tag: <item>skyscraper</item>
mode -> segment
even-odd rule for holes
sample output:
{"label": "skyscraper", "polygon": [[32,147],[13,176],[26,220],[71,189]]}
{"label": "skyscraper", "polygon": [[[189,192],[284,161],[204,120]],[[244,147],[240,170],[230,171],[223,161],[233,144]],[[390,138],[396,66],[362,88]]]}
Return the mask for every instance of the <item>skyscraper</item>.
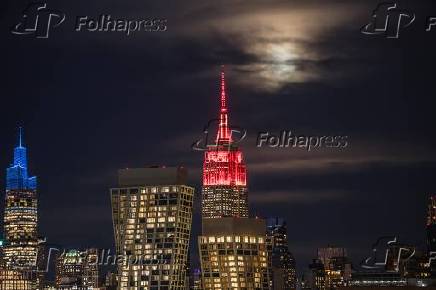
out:
{"label": "skyscraper", "polygon": [[[436,252],[436,195],[435,197],[434,195],[429,197],[428,209],[427,214],[427,222],[426,226],[427,238],[427,246],[428,256],[433,256],[431,252]],[[432,260],[431,260],[429,265],[430,271],[432,277],[436,277],[436,261]]]}
{"label": "skyscraper", "polygon": [[188,251],[192,222],[194,188],[187,185],[187,171],[183,168],[155,168],[143,168],[119,170],[118,179],[118,187],[111,189],[112,210],[117,256],[124,256],[124,261],[118,263],[118,289],[127,290],[147,289],[156,290],[185,290],[187,286],[186,266],[188,259]]}
{"label": "skyscraper", "polygon": [[14,150],[13,164],[6,170],[6,191],[4,217],[4,255],[5,267],[9,272],[8,277],[18,277],[20,287],[27,290],[28,280],[32,280],[36,270],[38,247],[37,224],[38,220],[37,209],[36,177],[29,177],[27,159],[27,150],[23,143],[23,135],[20,127],[18,143]]}
{"label": "skyscraper", "polygon": [[71,249],[56,257],[56,289],[63,289],[67,290],[72,289],[97,289],[99,285],[98,280],[98,249],[92,248],[84,251],[80,251],[75,249]]}
{"label": "skyscraper", "polygon": [[330,246],[323,248],[318,248],[318,258],[324,266],[326,288],[335,288],[343,286],[348,286],[349,282],[351,278],[351,263],[347,257],[347,252],[345,248],[339,247]]}
{"label": "skyscraper", "polygon": [[202,203],[202,217],[207,218],[230,217],[248,217],[248,206],[246,169],[242,153],[236,145],[232,141],[232,135],[229,126],[227,101],[224,71],[221,74],[221,85],[220,106],[218,130],[215,144],[208,144],[208,148],[204,155],[203,172]]}
{"label": "skyscraper", "polygon": [[285,221],[281,218],[276,217],[267,219],[267,235],[269,242],[271,245],[270,255],[271,271],[272,289],[277,290],[285,290],[296,289],[296,277],[295,260],[292,254],[289,250],[287,235],[287,226]]}
{"label": "skyscraper", "polygon": [[264,219],[249,218],[248,205],[246,169],[242,153],[233,140],[229,124],[225,79],[224,72],[221,72],[221,84],[219,121],[215,144],[207,146],[207,150],[204,155],[203,172],[202,205],[202,235],[198,237],[200,255],[202,282],[203,290],[216,289],[269,289],[266,240],[266,227]]}
{"label": "skyscraper", "polygon": [[305,272],[303,277],[302,280],[302,289],[320,290],[324,290],[329,287],[326,287],[326,278],[324,266],[321,260],[317,259],[313,259],[311,264],[309,264],[309,269]]}
{"label": "skyscraper", "polygon": [[269,289],[267,257],[265,230],[265,221],[261,219],[247,218],[226,217],[217,219],[203,219],[202,235],[199,237],[199,241],[203,290],[220,289],[244,289],[248,290],[261,289]]}
{"label": "skyscraper", "polygon": [[318,258],[324,266],[325,268],[329,268],[330,260],[335,257],[347,257],[347,252],[345,248],[333,246],[327,246],[329,247],[319,248],[317,250]]}
{"label": "skyscraper", "polygon": [[436,196],[430,196],[429,199],[427,215],[427,225],[426,223],[427,231],[427,243],[428,251],[436,251]]}

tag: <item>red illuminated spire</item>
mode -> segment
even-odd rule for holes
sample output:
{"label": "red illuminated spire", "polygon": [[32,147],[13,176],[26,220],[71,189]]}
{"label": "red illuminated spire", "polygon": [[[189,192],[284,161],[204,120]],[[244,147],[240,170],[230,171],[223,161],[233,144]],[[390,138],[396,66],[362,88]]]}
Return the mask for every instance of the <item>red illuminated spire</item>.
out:
{"label": "red illuminated spire", "polygon": [[221,71],[220,88],[220,112],[218,130],[216,137],[216,146],[212,145],[208,147],[204,157],[203,172],[203,186],[246,186],[246,170],[242,153],[238,148],[237,144],[233,144],[230,127],[228,123],[228,113],[225,76],[224,70]]}
{"label": "red illuminated spire", "polygon": [[217,137],[217,144],[226,144],[231,143],[232,139],[231,140],[231,135],[228,124],[228,118],[227,97],[225,87],[225,79],[224,66],[222,66],[221,77],[221,82],[220,87],[221,85],[220,104],[220,114],[218,130]]}
{"label": "red illuminated spire", "polygon": [[203,171],[203,183],[202,216],[204,218],[237,217],[248,217],[247,175],[246,168],[242,153],[238,146],[237,142],[233,143],[228,118],[228,109],[224,68],[222,67],[220,82],[220,108],[218,130],[216,137],[216,145],[207,146],[207,149],[204,154]]}

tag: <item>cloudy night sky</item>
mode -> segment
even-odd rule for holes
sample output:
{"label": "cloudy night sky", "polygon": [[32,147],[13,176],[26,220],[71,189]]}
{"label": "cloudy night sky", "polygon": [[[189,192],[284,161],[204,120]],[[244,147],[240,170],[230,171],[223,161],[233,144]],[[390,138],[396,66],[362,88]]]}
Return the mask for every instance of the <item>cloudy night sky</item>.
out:
{"label": "cloudy night sky", "polygon": [[[230,122],[247,130],[247,138],[241,142],[248,170],[249,203],[252,214],[263,217],[280,216],[288,221],[290,246],[300,271],[315,257],[317,247],[336,245],[346,247],[355,264],[368,255],[372,244],[379,236],[398,235],[401,241],[423,246],[425,237],[426,205],[429,194],[436,193],[435,107],[436,87],[434,68],[436,64],[436,31],[425,32],[427,17],[436,15],[436,3],[432,1],[398,1],[400,7],[416,14],[416,22],[401,31],[400,39],[388,39],[382,35],[363,35],[360,28],[370,22],[372,13],[380,2],[371,0],[207,1],[142,1],[136,0],[114,1],[48,1],[48,7],[66,13],[65,23],[51,30],[48,39],[12,34],[9,29],[21,20],[22,12],[29,2],[6,0],[0,10],[0,47],[1,67],[0,90],[0,168],[5,169],[11,162],[18,126],[23,126],[29,154],[30,171],[39,178],[39,233],[53,243],[71,247],[110,247],[114,246],[109,189],[116,185],[116,173],[119,168],[155,165],[184,165],[190,170],[190,183],[196,187],[194,235],[199,234],[202,153],[191,150],[191,144],[201,136],[204,124],[218,116],[220,64],[225,64],[229,100]],[[343,149],[324,148],[309,152],[300,148],[256,148],[256,139],[259,132],[266,131],[277,134],[282,130],[290,130],[296,134],[317,136],[332,135],[348,136],[348,147]],[[167,19],[166,32],[136,32],[128,36],[122,32],[100,32],[74,31],[77,16],[97,17],[109,13],[114,18],[144,19],[155,18]],[[3,197],[5,185],[3,176],[0,181]]]}

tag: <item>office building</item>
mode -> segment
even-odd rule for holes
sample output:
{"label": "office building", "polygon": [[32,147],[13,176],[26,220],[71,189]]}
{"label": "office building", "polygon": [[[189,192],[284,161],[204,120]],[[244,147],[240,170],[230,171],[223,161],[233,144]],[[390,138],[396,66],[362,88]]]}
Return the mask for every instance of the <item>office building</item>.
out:
{"label": "office building", "polygon": [[113,272],[110,271],[106,273],[105,282],[104,280],[104,285],[106,289],[104,290],[116,290],[117,288],[118,283],[117,282],[117,274]]}
{"label": "office building", "polygon": [[123,262],[118,264],[118,289],[127,290],[147,289],[152,290],[173,290],[186,289],[187,274],[186,269],[192,222],[194,188],[187,185],[187,170],[181,167],[175,168],[154,167],[150,168],[124,169],[119,171],[118,178],[118,187],[111,189],[112,210],[117,256],[125,257]]}
{"label": "office building", "polygon": [[328,247],[318,249],[318,258],[324,266],[325,278],[326,288],[336,288],[341,287],[348,286],[351,276],[352,267],[351,263],[348,259],[346,249],[341,247],[328,246]]}
{"label": "office building", "polygon": [[[432,253],[436,253],[436,196],[433,195],[429,197],[427,216],[426,230],[427,238],[427,254],[429,257],[435,255]],[[431,260],[429,267],[429,271],[432,277],[436,278],[436,260]]]}
{"label": "office building", "polygon": [[265,220],[261,219],[238,218],[228,217],[227,218],[211,219],[203,219],[203,227],[202,236],[199,237],[199,241],[203,286],[203,290],[212,289],[269,289],[268,272],[267,253],[265,231]]}
{"label": "office building", "polygon": [[321,260],[317,259],[313,259],[312,263],[310,264],[309,265],[309,269],[305,272],[303,277],[302,280],[302,289],[320,290],[324,290],[327,288],[326,285],[326,275],[325,271],[324,266]]}
{"label": "office building", "polygon": [[292,254],[289,250],[287,235],[287,227],[286,222],[281,218],[276,217],[267,219],[267,236],[270,246],[269,256],[270,264],[270,277],[272,290],[287,290],[296,289],[296,269],[295,260]]}
{"label": "office building", "polygon": [[6,267],[2,267],[0,270],[0,290],[34,290],[35,286],[34,277],[31,275],[29,275],[29,272],[16,270]]}
{"label": "office building", "polygon": [[83,289],[98,289],[99,285],[98,280],[98,249],[88,249],[84,251],[80,251],[75,249],[71,249],[57,256],[56,263],[56,288],[64,290]]}
{"label": "office building", "polygon": [[318,248],[317,252],[318,256],[318,258],[324,266],[324,267],[328,269],[330,264],[330,260],[334,257],[347,257],[347,252],[345,248],[332,246],[327,246],[329,247],[322,248]]}
{"label": "office building", "polygon": [[427,241],[428,251],[436,251],[436,196],[430,196],[429,199],[427,215]]}
{"label": "office building", "polygon": [[24,145],[22,132],[20,127],[19,139],[18,143],[14,150],[13,164],[6,170],[6,193],[3,225],[4,227],[4,244],[3,248],[4,262],[4,267],[2,273],[2,278],[0,284],[2,289],[12,289],[16,290],[23,289],[28,289],[28,287],[36,287],[36,279],[38,244],[37,225],[38,225],[37,202],[37,186],[36,177],[30,177],[28,172],[27,149]]}

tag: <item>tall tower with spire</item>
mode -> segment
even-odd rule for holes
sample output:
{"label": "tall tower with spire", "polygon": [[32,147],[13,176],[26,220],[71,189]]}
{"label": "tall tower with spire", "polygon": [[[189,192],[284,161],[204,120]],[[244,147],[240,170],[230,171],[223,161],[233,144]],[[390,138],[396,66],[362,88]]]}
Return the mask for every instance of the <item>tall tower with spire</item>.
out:
{"label": "tall tower with spire", "polygon": [[36,177],[28,177],[27,158],[27,148],[23,146],[23,137],[22,128],[19,128],[19,132],[18,143],[14,150],[13,162],[9,168],[7,168],[6,177],[6,189],[8,190],[27,189],[36,190]]}
{"label": "tall tower with spire", "polygon": [[37,224],[38,220],[37,209],[37,195],[36,190],[37,184],[36,177],[32,177],[28,175],[27,150],[24,145],[22,129],[20,128],[19,132],[18,143],[14,150],[13,164],[6,170],[6,189],[4,219],[4,257],[7,268],[15,270],[32,272],[36,269],[37,249],[38,245]]}
{"label": "tall tower with spire", "polygon": [[269,289],[266,236],[266,227],[265,220],[254,218],[249,218],[246,168],[242,153],[233,140],[228,118],[228,109],[225,78],[224,71],[221,72],[219,121],[215,144],[209,145],[204,155],[203,172],[202,205],[202,234],[198,238],[199,250],[201,265],[201,271],[202,289],[206,290],[231,289],[262,290]]}
{"label": "tall tower with spire", "polygon": [[225,77],[224,71],[221,72],[220,93],[220,100],[219,121],[215,144],[208,145],[207,150],[204,155],[203,172],[202,205],[202,218],[208,218],[235,217],[248,217],[248,205],[247,186],[246,167],[244,162],[242,153],[233,141],[229,122],[227,100]]}

